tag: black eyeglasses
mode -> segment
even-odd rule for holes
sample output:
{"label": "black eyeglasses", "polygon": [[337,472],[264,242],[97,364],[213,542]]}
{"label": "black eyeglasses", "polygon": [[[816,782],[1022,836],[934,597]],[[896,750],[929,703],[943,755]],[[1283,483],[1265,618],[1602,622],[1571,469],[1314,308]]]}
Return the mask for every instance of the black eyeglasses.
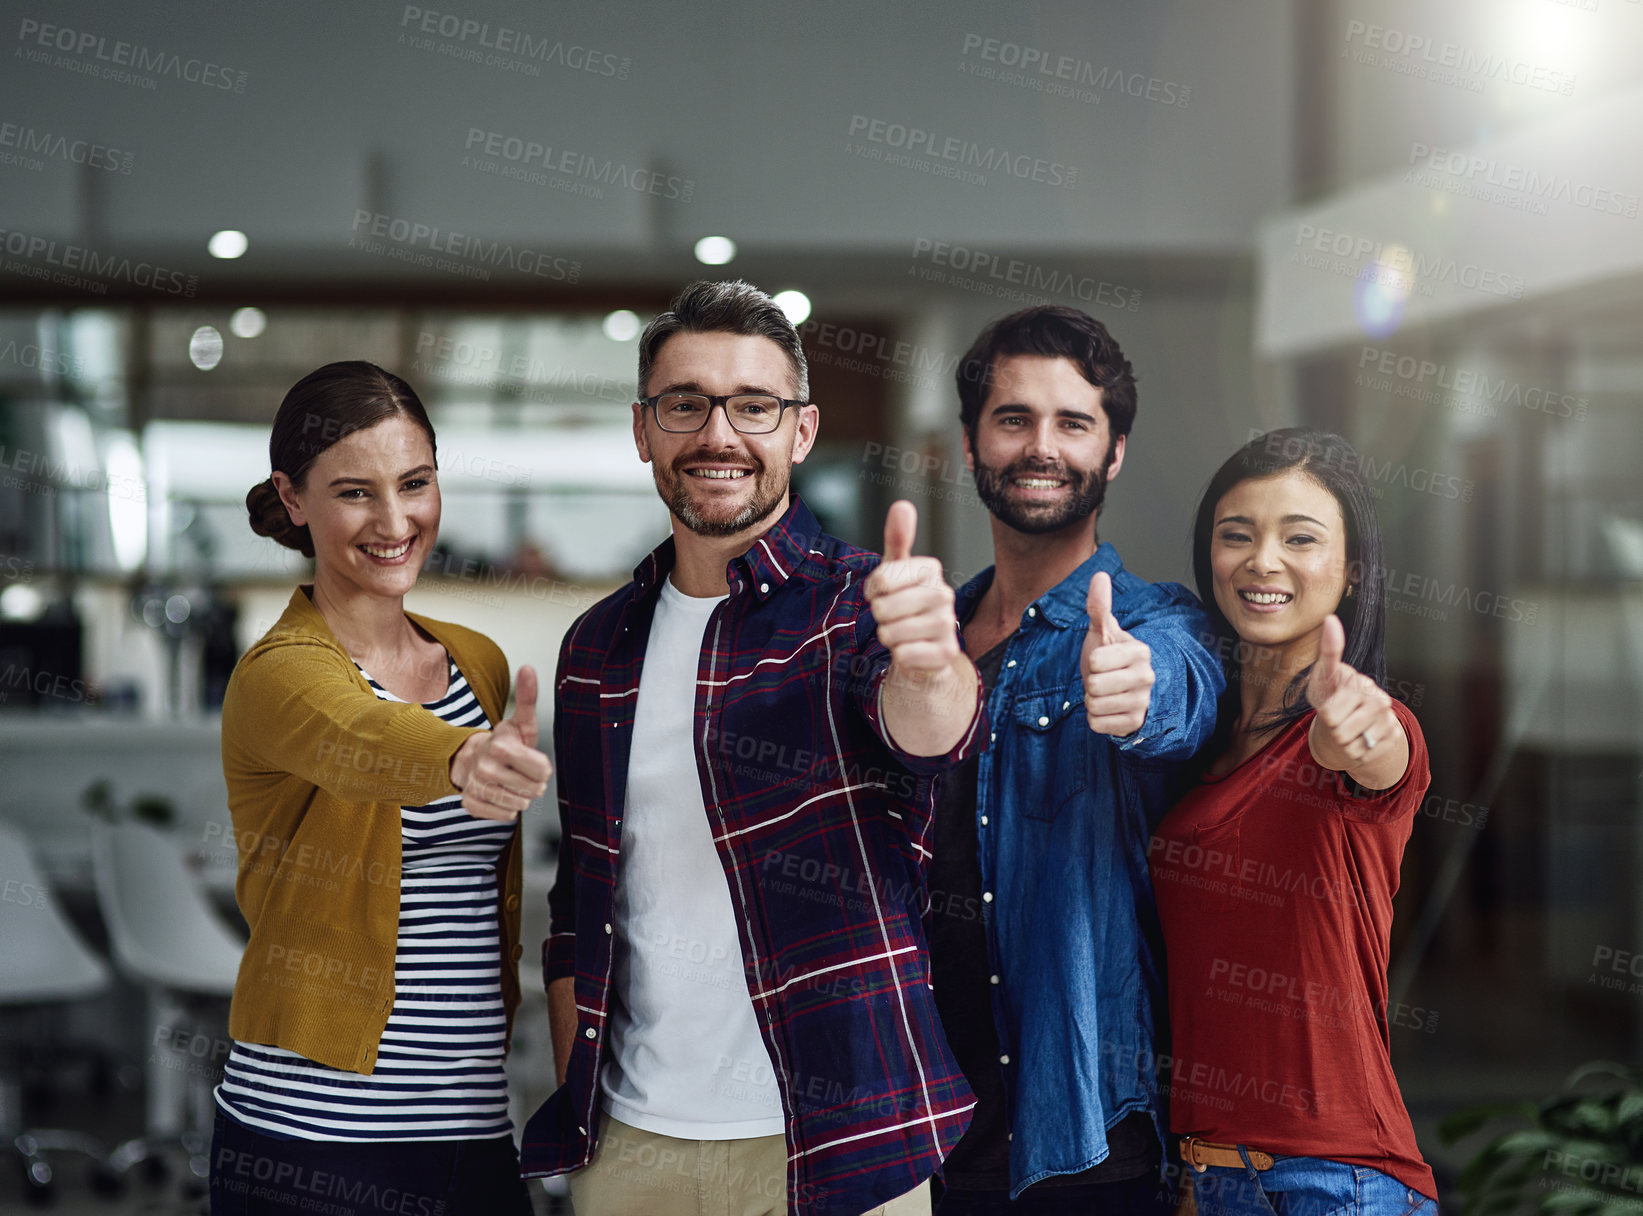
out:
{"label": "black eyeglasses", "polygon": [[704,427],[714,407],[722,407],[732,428],[741,433],[753,434],[770,433],[778,429],[785,409],[812,404],[806,401],[785,399],[766,394],[739,394],[724,396],[674,392],[640,399],[640,404],[651,408],[658,424],[663,430],[676,433],[696,432]]}

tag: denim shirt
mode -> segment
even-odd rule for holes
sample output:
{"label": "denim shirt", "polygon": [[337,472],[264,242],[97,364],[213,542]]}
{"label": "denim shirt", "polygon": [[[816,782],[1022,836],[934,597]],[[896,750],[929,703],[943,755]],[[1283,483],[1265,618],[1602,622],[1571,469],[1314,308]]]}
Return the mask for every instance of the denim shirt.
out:
{"label": "denim shirt", "polygon": [[[1155,1074],[1158,1027],[1167,1015],[1157,912],[1147,867],[1151,831],[1167,809],[1171,771],[1210,738],[1224,681],[1220,663],[1200,642],[1210,627],[1196,597],[1179,583],[1149,583],[1126,571],[1112,545],[1102,544],[1075,572],[1028,607],[1008,645],[987,705],[992,743],[980,757],[976,814],[996,1023],[1011,1131],[1011,1196],[1047,1176],[1085,1171],[1108,1157],[1107,1129],[1133,1110],[1149,1111],[1162,1146],[1166,1128]],[[1148,714],[1138,731],[1122,739],[1093,733],[1086,722],[1079,659],[1087,631],[1086,592],[1096,571],[1111,575],[1113,611],[1121,627],[1150,648],[1155,677]],[[958,591],[957,614],[965,620],[994,577],[990,567]]]}

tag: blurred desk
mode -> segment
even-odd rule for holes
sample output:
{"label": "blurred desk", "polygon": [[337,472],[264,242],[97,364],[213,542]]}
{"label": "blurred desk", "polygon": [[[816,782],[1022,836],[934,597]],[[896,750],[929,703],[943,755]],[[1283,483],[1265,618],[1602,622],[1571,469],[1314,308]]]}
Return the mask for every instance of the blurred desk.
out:
{"label": "blurred desk", "polygon": [[20,830],[29,840],[53,885],[90,890],[92,883],[90,840],[91,815],[82,806],[87,788],[106,781],[114,805],[123,809],[140,797],[160,797],[169,802],[175,814],[165,829],[175,835],[185,856],[211,845],[207,825],[227,823],[226,789],[221,771],[219,722],[209,719],[174,723],[99,716],[0,715],[0,770],[8,778],[0,790],[0,816]]}

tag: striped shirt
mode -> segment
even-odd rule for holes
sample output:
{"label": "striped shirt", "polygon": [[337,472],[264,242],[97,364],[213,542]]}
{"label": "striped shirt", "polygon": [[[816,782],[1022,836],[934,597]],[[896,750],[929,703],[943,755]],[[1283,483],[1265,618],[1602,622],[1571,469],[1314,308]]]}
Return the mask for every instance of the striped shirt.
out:
{"label": "striped shirt", "polygon": [[[456,1140],[511,1136],[504,1072],[505,1021],[500,984],[501,966],[496,865],[517,825],[470,817],[455,794],[427,805],[402,808],[402,863],[394,1004],[381,1039],[375,1069],[369,1076],[324,1066],[283,1048],[234,1041],[216,1097],[221,1108],[240,1122],[266,1134],[312,1140],[341,1141]],[[453,660],[446,694],[424,706],[451,725],[487,729],[491,723]],[[401,701],[362,670],[379,700]]]}
{"label": "striped shirt", "polygon": [[[930,985],[924,922],[933,776],[974,752],[981,710],[950,754],[914,757],[893,745],[880,715],[879,694],[890,663],[861,589],[878,558],[827,536],[796,497],[784,516],[728,567],[729,597],[712,612],[697,661],[693,739],[695,770],[678,776],[699,783],[717,856],[725,872],[742,949],[744,977],[780,1092],[789,1158],[789,1210],[801,1216],[855,1215],[909,1191],[933,1172],[964,1131],[974,1100],[939,1028]],[[566,1082],[532,1118],[523,1136],[522,1167],[528,1177],[579,1169],[591,1159],[600,1119],[598,1082],[612,1007],[613,908],[637,696],[655,604],[674,559],[670,540],[641,563],[630,583],[575,622],[560,651],[554,725],[562,846],[543,963],[546,982],[574,976],[577,1022]],[[749,1061],[719,1060],[723,1080],[732,1086]]]}

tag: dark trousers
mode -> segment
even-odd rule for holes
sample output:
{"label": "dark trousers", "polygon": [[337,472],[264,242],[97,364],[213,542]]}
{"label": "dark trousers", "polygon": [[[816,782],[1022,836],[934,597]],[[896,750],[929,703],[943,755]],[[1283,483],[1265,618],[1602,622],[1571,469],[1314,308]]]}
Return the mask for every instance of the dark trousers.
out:
{"label": "dark trousers", "polygon": [[1012,1203],[1006,1191],[945,1190],[934,1210],[934,1216],[1169,1216],[1173,1209],[1173,1195],[1155,1171],[1142,1177],[1106,1183],[1053,1187],[1033,1186]]}
{"label": "dark trousers", "polygon": [[289,1213],[308,1213],[312,1216],[531,1216],[532,1206],[520,1173],[517,1152],[511,1137],[473,1140],[360,1143],[313,1141],[266,1136],[217,1111],[211,1152],[210,1207],[213,1216],[285,1216]]}

